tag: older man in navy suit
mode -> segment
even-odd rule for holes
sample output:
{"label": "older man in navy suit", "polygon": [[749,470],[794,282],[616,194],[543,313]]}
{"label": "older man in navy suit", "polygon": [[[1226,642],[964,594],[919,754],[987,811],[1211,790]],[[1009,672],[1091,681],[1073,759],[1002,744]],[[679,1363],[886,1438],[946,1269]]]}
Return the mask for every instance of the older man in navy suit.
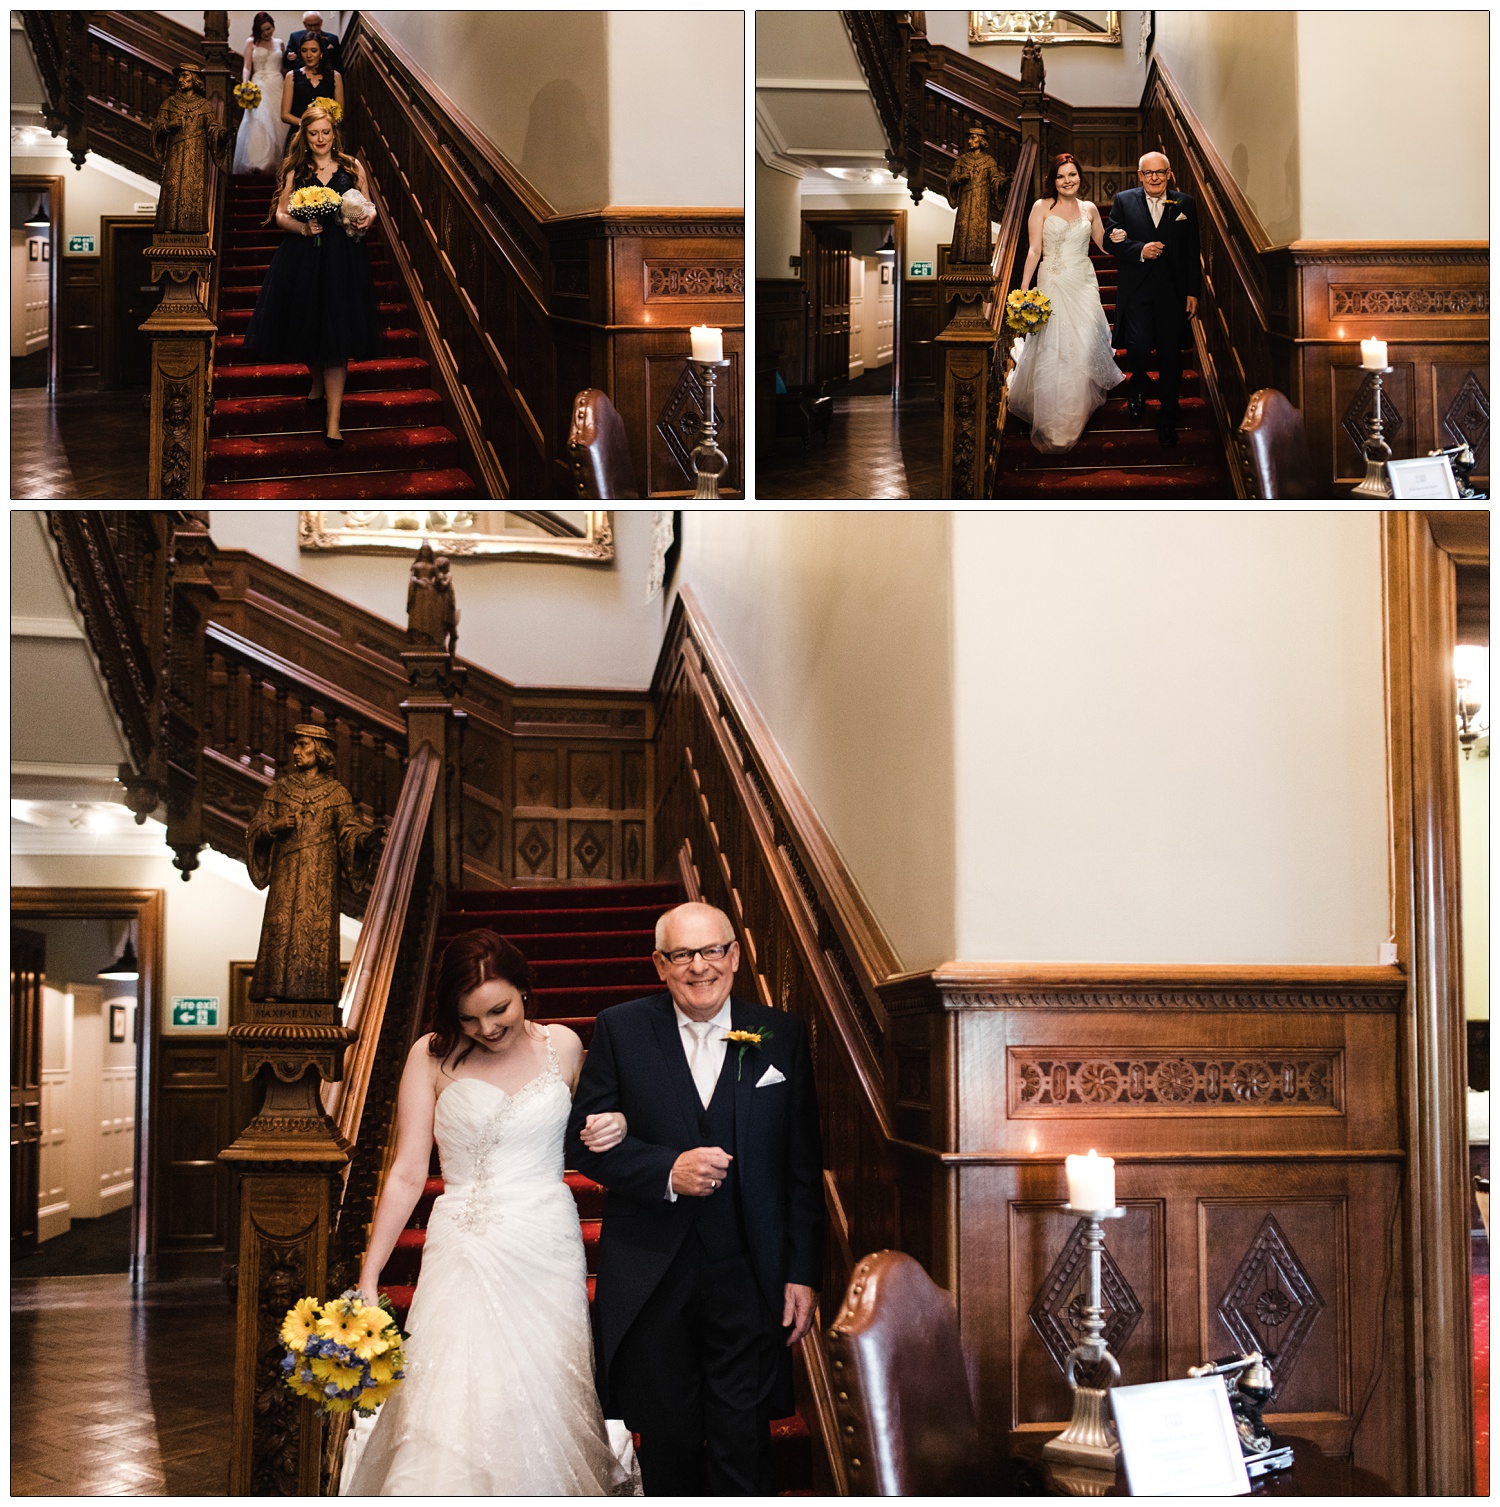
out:
{"label": "older man in navy suit", "polygon": [[[639,1433],[643,1487],[649,1495],[773,1494],[769,1422],[792,1411],[789,1350],[809,1331],[821,1269],[823,1218],[821,1152],[810,1053],[799,1018],[731,996],[740,951],[727,915],[710,906],[692,902],[668,912],[658,923],[654,961],[666,992],[612,1006],[599,1014],[568,1127],[569,1163],[607,1186],[594,1313],[599,1388],[607,1410]],[[586,1116],[608,1108],[625,1113],[627,1137],[607,1153],[590,1153],[578,1138]]]}
{"label": "older man in navy suit", "polygon": [[338,35],[324,29],[322,15],[314,10],[303,15],[303,28],[292,33],[286,46],[283,62],[284,73],[302,67],[300,48],[303,41],[309,35],[317,36],[324,45],[324,63],[329,74],[343,72],[340,50],[340,40]]}
{"label": "older man in navy suit", "polygon": [[1195,315],[1201,276],[1195,202],[1190,196],[1170,188],[1171,169],[1166,155],[1150,151],[1139,159],[1138,172],[1142,187],[1116,193],[1105,231],[1106,247],[1120,264],[1114,344],[1126,352],[1125,365],[1130,374],[1128,409],[1137,421],[1144,417],[1149,386],[1148,372],[1154,348],[1159,378],[1158,435],[1164,448],[1176,445],[1181,375],[1181,349],[1188,319]]}

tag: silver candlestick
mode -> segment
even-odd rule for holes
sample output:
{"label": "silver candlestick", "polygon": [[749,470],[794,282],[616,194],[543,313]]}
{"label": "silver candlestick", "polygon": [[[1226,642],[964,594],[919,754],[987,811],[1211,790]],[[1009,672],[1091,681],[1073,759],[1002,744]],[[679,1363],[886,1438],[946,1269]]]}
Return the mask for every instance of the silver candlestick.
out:
{"label": "silver candlestick", "polygon": [[718,369],[728,369],[731,361],[704,362],[695,359],[693,363],[697,368],[705,386],[706,406],[702,437],[691,456],[696,477],[695,500],[710,500],[719,498],[719,483],[728,468],[728,459],[717,444],[717,425],[714,397]]}
{"label": "silver candlestick", "polygon": [[1126,1210],[1118,1207],[1105,1210],[1075,1210],[1067,1204],[1068,1211],[1082,1213],[1085,1224],[1082,1243],[1089,1256],[1088,1288],[1082,1323],[1083,1337],[1066,1358],[1065,1376],[1074,1393],[1073,1415],[1067,1430],[1043,1446],[1043,1455],[1048,1461],[1114,1471],[1120,1448],[1107,1410],[1108,1388],[1083,1387],[1076,1381],[1079,1365],[1106,1366],[1114,1383],[1121,1379],[1120,1367],[1103,1340],[1104,1320],[1101,1261],[1104,1244],[1103,1220],[1124,1217]]}
{"label": "silver candlestick", "polygon": [[1352,495],[1376,498],[1390,498],[1393,494],[1385,469],[1385,463],[1391,459],[1393,452],[1384,437],[1381,407],[1382,375],[1390,373],[1394,369],[1389,366],[1377,369],[1369,368],[1374,378],[1374,403],[1367,436],[1362,447],[1367,468],[1365,478],[1353,491]]}

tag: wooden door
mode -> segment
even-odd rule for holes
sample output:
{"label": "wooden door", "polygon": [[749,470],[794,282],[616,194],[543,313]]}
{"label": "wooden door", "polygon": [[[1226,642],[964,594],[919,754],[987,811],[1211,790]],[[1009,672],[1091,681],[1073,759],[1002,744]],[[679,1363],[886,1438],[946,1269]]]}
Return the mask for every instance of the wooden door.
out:
{"label": "wooden door", "polygon": [[836,226],[803,221],[803,267],[809,290],[809,314],[810,380],[815,383],[847,379],[849,367],[850,321],[850,276],[851,232]]}
{"label": "wooden door", "polygon": [[45,968],[45,936],[13,924],[11,950],[12,1026],[11,1065],[11,1148],[12,1260],[35,1249],[37,1244],[41,1125],[41,991]]}
{"label": "wooden door", "polygon": [[162,285],[151,281],[150,264],[145,255],[154,234],[152,221],[106,217],[101,226],[104,238],[105,338],[104,383],[112,387],[149,387],[151,368],[151,337],[141,332],[140,326],[155,310],[161,299]]}

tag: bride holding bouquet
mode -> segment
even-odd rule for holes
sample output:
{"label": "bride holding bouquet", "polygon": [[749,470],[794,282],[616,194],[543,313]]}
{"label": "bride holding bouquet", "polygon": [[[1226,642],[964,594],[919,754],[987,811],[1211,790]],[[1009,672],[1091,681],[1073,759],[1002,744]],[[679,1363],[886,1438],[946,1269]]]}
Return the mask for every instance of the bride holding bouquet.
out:
{"label": "bride holding bouquet", "polygon": [[297,362],[308,366],[312,379],[306,402],[312,407],[325,403],[324,443],[334,448],[344,443],[340,422],[348,363],[378,357],[381,343],[376,294],[369,256],[362,239],[375,217],[362,165],[342,150],[334,118],[326,102],[318,100],[305,110],[282,166],[276,197],[266,224],[276,223],[286,234],[270,264],[246,334],[246,347],[262,363]]}
{"label": "bride holding bouquet", "polygon": [[274,173],[281,158],[282,130],[279,107],[283,85],[282,80],[284,49],[280,40],[274,36],[274,18],[263,11],[254,17],[251,37],[245,46],[242,82],[233,91],[243,111],[237,135],[232,167],[233,174]]}

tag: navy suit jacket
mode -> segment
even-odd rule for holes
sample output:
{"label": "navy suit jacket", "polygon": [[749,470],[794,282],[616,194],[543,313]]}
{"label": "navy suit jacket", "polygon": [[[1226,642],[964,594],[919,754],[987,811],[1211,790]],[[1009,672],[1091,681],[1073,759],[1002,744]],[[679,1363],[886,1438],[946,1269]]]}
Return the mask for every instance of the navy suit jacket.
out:
{"label": "navy suit jacket", "polygon": [[[1169,188],[1160,224],[1154,227],[1143,187],[1117,192],[1104,231],[1104,247],[1120,264],[1114,339],[1116,346],[1122,345],[1121,318],[1132,301],[1166,285],[1180,301],[1185,314],[1185,298],[1199,294],[1201,275],[1195,201],[1190,196]],[[1150,262],[1141,258],[1144,244],[1160,240],[1166,247],[1161,257]],[[1110,237],[1116,228],[1125,229],[1127,239],[1117,244]]]}
{"label": "navy suit jacket", "polygon": [[[667,1199],[670,1171],[680,1152],[704,1145],[700,1130],[702,1106],[689,1069],[670,995],[663,993],[613,1005],[599,1013],[568,1126],[568,1163],[607,1187],[599,1254],[594,1312],[601,1396],[608,1398],[608,1368],[626,1332],[691,1232],[700,1198]],[[793,1015],[734,998],[731,1007],[732,1028],[769,1032],[763,1045],[726,1049],[724,1072],[733,1080],[738,1187],[751,1264],[764,1299],[780,1318],[786,1282],[820,1286],[824,1213],[820,1135],[810,1054],[802,1021]],[[587,1151],[578,1135],[587,1114],[616,1109],[625,1114],[629,1131],[621,1143],[602,1155]],[[786,1081],[756,1087],[772,1065]]]}

